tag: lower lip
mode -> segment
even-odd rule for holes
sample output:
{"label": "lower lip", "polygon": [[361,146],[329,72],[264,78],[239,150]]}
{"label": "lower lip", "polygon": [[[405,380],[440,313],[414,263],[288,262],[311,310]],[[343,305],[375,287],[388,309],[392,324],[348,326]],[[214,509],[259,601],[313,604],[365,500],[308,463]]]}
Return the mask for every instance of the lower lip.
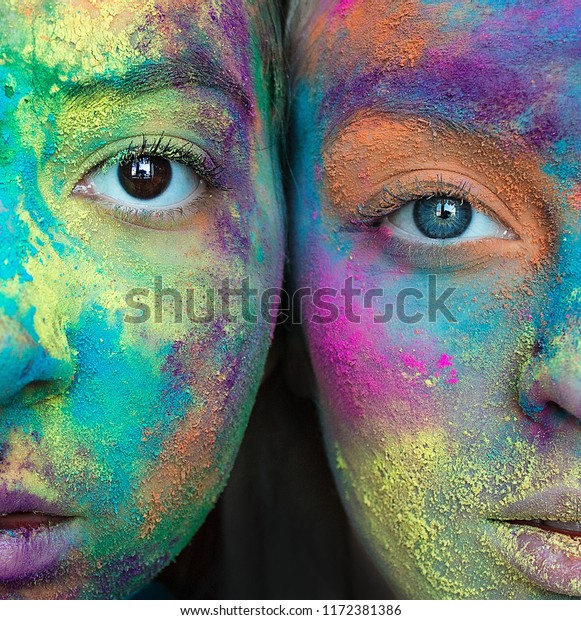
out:
{"label": "lower lip", "polygon": [[8,515],[0,517],[0,582],[21,581],[39,577],[55,569],[59,563],[75,543],[76,539],[76,525],[77,519],[73,518],[54,517],[32,513],[15,515]]}
{"label": "lower lip", "polygon": [[516,570],[528,579],[544,589],[569,596],[581,596],[581,538],[545,528],[541,528],[521,523],[513,523],[501,521],[490,521],[488,530],[492,544],[509,563]]}

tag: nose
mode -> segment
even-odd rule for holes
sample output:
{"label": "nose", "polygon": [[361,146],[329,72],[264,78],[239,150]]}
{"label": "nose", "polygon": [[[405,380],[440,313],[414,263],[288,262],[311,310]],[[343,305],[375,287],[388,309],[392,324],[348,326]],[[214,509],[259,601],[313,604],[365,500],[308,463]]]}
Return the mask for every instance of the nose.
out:
{"label": "nose", "polygon": [[520,390],[520,403],[525,413],[538,420],[543,411],[552,408],[556,405],[561,409],[581,420],[581,332],[578,324],[575,328],[569,323],[567,330],[563,330],[561,336],[553,338],[546,352],[541,351],[535,355],[526,368],[522,376]]}
{"label": "nose", "polygon": [[554,413],[562,419],[564,412],[581,420],[581,297],[579,290],[581,255],[581,216],[578,209],[564,210],[563,230],[554,248],[558,250],[552,267],[539,274],[538,281],[545,283],[535,296],[531,310],[535,318],[536,338],[534,351],[528,360],[521,378],[519,398],[522,408],[528,415],[539,421]]}
{"label": "nose", "polygon": [[22,322],[0,314],[0,405],[6,405],[17,400],[25,404],[31,404],[63,392],[70,384],[73,374],[72,362],[68,356],[64,360],[55,359],[45,349],[25,328]]}

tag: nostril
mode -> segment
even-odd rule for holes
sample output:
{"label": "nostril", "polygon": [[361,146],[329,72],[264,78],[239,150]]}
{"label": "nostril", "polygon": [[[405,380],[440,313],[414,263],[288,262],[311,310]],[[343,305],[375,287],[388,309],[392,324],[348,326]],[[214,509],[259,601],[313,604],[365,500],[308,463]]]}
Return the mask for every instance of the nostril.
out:
{"label": "nostril", "polygon": [[540,413],[543,415],[549,415],[555,418],[563,419],[567,418],[570,414],[564,408],[554,401],[549,400],[545,405],[544,410]]}
{"label": "nostril", "polygon": [[39,393],[44,391],[47,382],[40,380],[36,380],[30,382],[22,388],[23,395],[31,395]]}
{"label": "nostril", "polygon": [[581,419],[581,378],[578,365],[578,356],[569,352],[560,350],[548,357],[544,356],[537,357],[530,361],[524,369],[519,381],[519,401],[523,412],[534,420],[551,415],[562,418],[567,416]]}
{"label": "nostril", "polygon": [[30,404],[37,403],[48,398],[54,397],[62,393],[63,389],[58,385],[59,381],[47,380],[36,380],[30,382],[23,387],[21,391],[20,398],[24,404]]}
{"label": "nostril", "polygon": [[577,416],[560,405],[556,402],[551,400],[546,402],[545,406],[537,415],[538,422],[547,428],[550,428],[554,430],[564,429],[566,428],[572,430],[572,423],[576,428],[581,422]]}
{"label": "nostril", "polygon": [[61,358],[54,357],[38,342],[30,335],[21,323],[0,313],[0,405],[5,405],[24,398],[28,404],[45,399],[52,394],[62,393],[71,382],[74,370],[71,358],[68,353]]}

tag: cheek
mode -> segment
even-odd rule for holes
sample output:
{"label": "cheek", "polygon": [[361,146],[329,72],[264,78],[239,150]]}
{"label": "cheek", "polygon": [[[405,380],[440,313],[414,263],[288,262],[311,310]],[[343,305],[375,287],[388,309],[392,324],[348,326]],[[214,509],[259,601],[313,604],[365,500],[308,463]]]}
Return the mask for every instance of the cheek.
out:
{"label": "cheek", "polygon": [[[400,292],[413,287],[427,298],[426,282],[408,274],[394,273],[382,268],[386,258],[378,256],[375,261],[354,260],[357,250],[338,257],[319,248],[313,252],[314,258],[303,282],[308,281],[314,291],[326,286],[337,292],[332,301],[336,309],[335,314],[323,323],[317,318],[323,315],[314,297],[305,306],[305,325],[310,353],[317,378],[322,409],[330,414],[327,420],[330,425],[345,424],[350,430],[381,421],[388,428],[402,432],[441,424],[442,404],[445,394],[458,389],[458,373],[456,361],[449,353],[449,343],[437,330],[408,317],[427,310],[425,301],[409,297],[403,301]],[[382,291],[373,297],[368,294],[374,290]]]}
{"label": "cheek", "polygon": [[[225,484],[241,441],[260,380],[260,372],[250,370],[261,368],[268,342],[266,334],[250,333],[239,327],[231,329],[227,326],[214,326],[211,337],[201,340],[192,333],[173,343],[162,367],[165,384],[162,399],[168,394],[191,394],[191,402],[181,409],[168,407],[162,401],[159,419],[142,440],[142,449],[147,456],[145,473],[136,477],[134,496],[131,500],[140,518],[128,546],[135,546],[141,557],[157,559],[161,549],[170,555],[177,553],[191,538],[215,503]],[[167,425],[166,419],[173,419],[170,433],[160,433]]]}
{"label": "cheek", "polygon": [[[268,326],[232,325],[218,321],[194,326],[185,315],[182,324],[174,321],[173,309],[165,307],[161,323],[154,320],[153,289],[148,300],[152,310],[150,320],[143,324],[130,324],[124,321],[126,310],[117,282],[114,290],[108,286],[102,275],[93,274],[82,264],[85,291],[98,291],[87,295],[84,300],[70,299],[53,308],[50,325],[54,327],[56,314],[65,318],[67,343],[76,362],[75,378],[66,396],[50,401],[50,412],[39,411],[46,460],[38,466],[53,468],[51,479],[69,481],[74,488],[74,498],[102,513],[115,512],[122,506],[135,502],[135,486],[144,479],[161,482],[165,474],[172,483],[172,494],[184,480],[200,483],[196,492],[205,499],[215,492],[216,481],[222,477],[217,470],[231,460],[259,379],[259,372],[249,373],[247,369],[260,368],[268,343]],[[161,506],[167,497],[141,492],[140,503],[157,497]],[[170,281],[185,297],[186,281],[182,279]],[[75,272],[69,264],[67,272]]]}
{"label": "cheek", "polygon": [[429,377],[439,379],[450,372],[435,365],[430,374],[425,360],[433,346],[429,338],[417,341],[414,346],[402,348],[402,339],[382,326],[367,324],[355,325],[343,314],[335,323],[322,328],[309,326],[310,351],[318,381],[322,408],[331,413],[334,420],[351,428],[360,426],[371,420],[382,420],[388,428],[407,430],[433,424],[437,421],[438,403],[429,387],[431,383]]}
{"label": "cheek", "polygon": [[172,352],[167,356],[163,371],[168,380],[167,388],[168,392],[185,392],[193,394],[193,402],[171,435],[162,442],[159,455],[155,460],[147,477],[140,486],[140,494],[148,505],[140,532],[145,536],[164,519],[175,521],[177,514],[190,511],[207,511],[224,484],[239,445],[261,375],[248,370],[262,363],[267,339],[254,337],[240,329],[230,332],[217,326],[214,330],[215,341],[200,342],[193,334],[172,344]]}
{"label": "cheek", "polygon": [[[364,245],[344,245],[346,251],[337,254],[338,245],[310,243],[311,258],[302,262],[301,285],[331,288],[338,292],[334,300],[336,315],[322,324],[313,318],[323,314],[312,301],[306,304],[305,323],[310,354],[316,374],[327,430],[344,426],[348,435],[354,430],[367,434],[366,426],[381,423],[384,434],[414,432],[438,427],[452,433],[462,433],[464,428],[498,425],[498,418],[483,415],[483,409],[512,409],[518,406],[516,386],[522,364],[532,346],[533,333],[529,295],[511,292],[508,278],[500,278],[487,271],[486,277],[440,275],[434,278],[427,273],[395,270],[384,253],[371,256]],[[432,318],[430,312],[447,290],[453,290],[446,304],[450,317],[438,310]],[[343,292],[349,280],[356,293],[350,301]],[[375,288],[381,289],[381,296],[365,301],[366,293]],[[329,236],[320,235],[326,244]]]}

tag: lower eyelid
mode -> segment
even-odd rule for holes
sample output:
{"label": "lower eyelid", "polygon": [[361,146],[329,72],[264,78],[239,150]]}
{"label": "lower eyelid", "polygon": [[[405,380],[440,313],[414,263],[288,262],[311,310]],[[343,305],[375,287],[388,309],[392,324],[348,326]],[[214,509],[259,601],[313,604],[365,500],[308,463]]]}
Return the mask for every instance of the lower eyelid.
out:
{"label": "lower eyelid", "polygon": [[496,238],[468,239],[460,242],[456,241],[437,240],[433,243],[426,243],[418,240],[414,237],[404,238],[395,234],[389,229],[383,225],[373,229],[371,233],[375,242],[386,255],[398,262],[416,269],[456,272],[469,271],[483,267],[496,260],[515,260],[520,259],[527,255],[527,251],[519,240],[505,240]]}
{"label": "lower eyelid", "polygon": [[107,200],[97,196],[91,200],[103,214],[106,217],[111,217],[125,224],[130,224],[141,228],[152,229],[170,229],[188,223],[191,217],[200,212],[201,205],[197,203],[204,197],[200,196],[194,198],[180,206],[167,209],[144,209],[134,205],[125,205]]}

